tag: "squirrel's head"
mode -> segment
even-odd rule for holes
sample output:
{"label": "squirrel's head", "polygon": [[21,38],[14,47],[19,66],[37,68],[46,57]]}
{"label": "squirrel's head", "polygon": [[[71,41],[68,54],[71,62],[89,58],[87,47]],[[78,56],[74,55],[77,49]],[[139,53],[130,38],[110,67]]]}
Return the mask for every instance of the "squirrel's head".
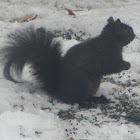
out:
{"label": "squirrel's head", "polygon": [[108,23],[104,28],[102,32],[102,34],[107,35],[105,36],[111,37],[111,36],[116,40],[123,46],[124,46],[128,44],[134,39],[135,35],[133,31],[132,27],[131,27],[128,25],[121,22],[120,19],[117,19],[115,22],[113,18],[114,17],[110,17],[107,21],[108,21]]}

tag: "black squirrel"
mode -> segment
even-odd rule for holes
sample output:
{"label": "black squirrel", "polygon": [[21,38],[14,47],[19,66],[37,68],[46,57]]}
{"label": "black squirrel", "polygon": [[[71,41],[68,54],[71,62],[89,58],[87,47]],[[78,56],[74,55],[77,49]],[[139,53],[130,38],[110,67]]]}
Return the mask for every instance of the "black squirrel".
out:
{"label": "black squirrel", "polygon": [[64,56],[61,55],[61,45],[58,41],[54,41],[54,35],[43,28],[36,29],[30,28],[15,33],[10,35],[10,41],[8,41],[8,45],[3,48],[1,52],[4,56],[4,68],[3,72],[6,79],[17,82],[12,76],[10,72],[13,67],[19,77],[22,73],[22,70],[25,64],[28,63],[32,64],[33,71],[33,75],[42,83],[42,88],[49,93],[54,96],[67,103],[73,103],[77,102],[80,103],[91,98],[95,95],[100,84],[102,76],[114,73],[118,73],[124,70],[128,70],[131,66],[129,62],[123,61],[122,56],[122,48],[133,40],[135,36],[132,27],[123,23],[118,19],[114,21],[113,17],[109,17],[107,25],[103,29],[100,35],[94,38],[84,42],[76,45],[70,48]]}

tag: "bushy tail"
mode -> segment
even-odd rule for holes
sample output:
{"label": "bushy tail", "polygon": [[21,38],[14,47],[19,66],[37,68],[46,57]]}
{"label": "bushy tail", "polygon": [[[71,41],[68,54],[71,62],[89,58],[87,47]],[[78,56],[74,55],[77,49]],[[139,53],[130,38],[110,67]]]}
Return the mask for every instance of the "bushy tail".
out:
{"label": "bushy tail", "polygon": [[21,78],[22,71],[25,64],[28,63],[33,67],[33,74],[38,80],[42,82],[44,88],[47,88],[48,91],[52,91],[56,89],[59,72],[60,60],[61,60],[60,43],[53,40],[54,39],[53,35],[49,32],[45,31],[45,29],[41,28],[40,28],[36,30],[32,27],[31,28],[25,29],[22,31],[18,31],[13,34],[9,35],[10,39],[8,42],[8,46],[7,44],[1,51],[2,55],[3,53],[4,68],[3,72],[6,79],[16,82],[17,82],[13,77],[10,71],[13,69],[17,76]]}

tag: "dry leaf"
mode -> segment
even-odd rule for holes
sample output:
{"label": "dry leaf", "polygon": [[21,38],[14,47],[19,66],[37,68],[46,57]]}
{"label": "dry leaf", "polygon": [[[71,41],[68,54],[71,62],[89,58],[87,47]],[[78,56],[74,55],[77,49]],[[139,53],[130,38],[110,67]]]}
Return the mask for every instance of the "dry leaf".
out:
{"label": "dry leaf", "polygon": [[84,11],[82,10],[71,10],[74,11]]}
{"label": "dry leaf", "polygon": [[26,16],[21,18],[15,18],[15,21],[19,22],[23,22],[32,20],[36,19],[37,15],[33,15],[33,14],[30,15],[26,14]]}
{"label": "dry leaf", "polygon": [[70,138],[70,140],[75,140],[72,138]]}
{"label": "dry leaf", "polygon": [[68,15],[72,15],[77,16],[72,12],[73,11],[67,8],[64,9],[68,11]]}
{"label": "dry leaf", "polygon": [[35,20],[36,19],[38,15],[36,15],[30,20]]}

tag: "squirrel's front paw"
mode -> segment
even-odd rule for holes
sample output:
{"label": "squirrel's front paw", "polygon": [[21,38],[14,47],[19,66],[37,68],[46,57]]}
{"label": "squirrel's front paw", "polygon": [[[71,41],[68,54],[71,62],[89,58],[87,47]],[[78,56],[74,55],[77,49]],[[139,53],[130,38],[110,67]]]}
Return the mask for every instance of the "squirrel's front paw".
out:
{"label": "squirrel's front paw", "polygon": [[126,70],[130,69],[131,65],[129,62],[124,62],[124,70]]}

